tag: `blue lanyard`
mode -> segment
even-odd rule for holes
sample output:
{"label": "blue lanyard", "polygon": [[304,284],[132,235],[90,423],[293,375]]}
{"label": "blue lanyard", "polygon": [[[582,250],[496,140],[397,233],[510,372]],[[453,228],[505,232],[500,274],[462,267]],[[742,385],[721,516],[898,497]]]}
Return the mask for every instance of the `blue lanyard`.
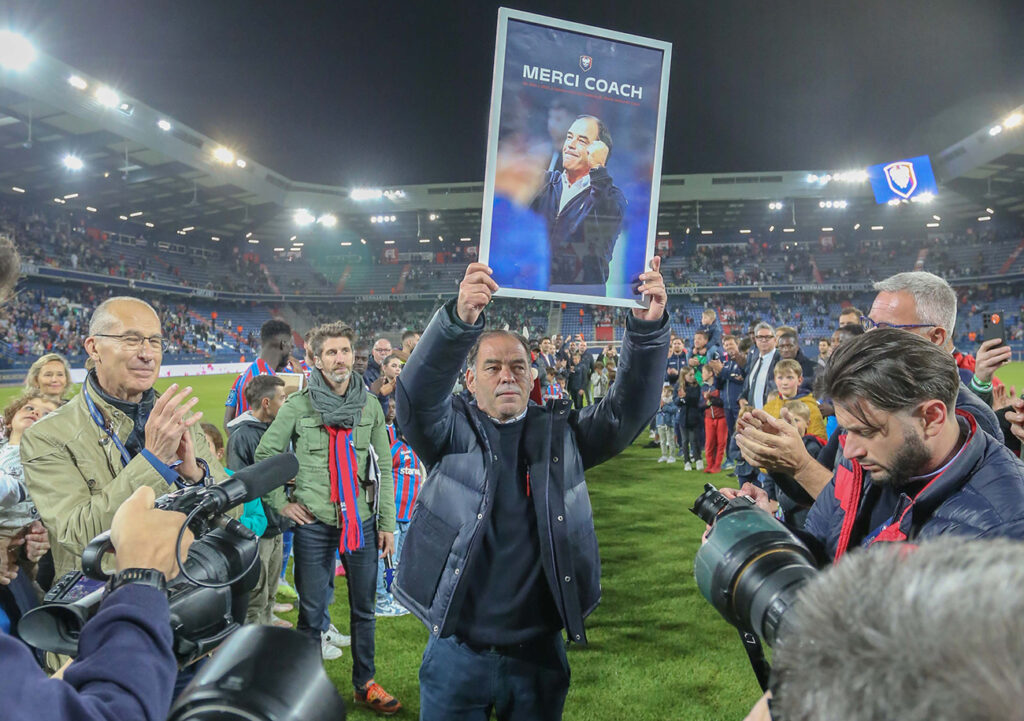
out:
{"label": "blue lanyard", "polygon": [[95,424],[103,430],[119,451],[125,466],[131,461],[131,456],[124,445],[112,430],[91,398],[88,389],[88,378],[83,385],[82,392],[91,416]]}
{"label": "blue lanyard", "polygon": [[866,548],[872,544],[880,533],[883,531],[895,521],[895,515],[891,516],[867,536],[861,543],[862,548]]}

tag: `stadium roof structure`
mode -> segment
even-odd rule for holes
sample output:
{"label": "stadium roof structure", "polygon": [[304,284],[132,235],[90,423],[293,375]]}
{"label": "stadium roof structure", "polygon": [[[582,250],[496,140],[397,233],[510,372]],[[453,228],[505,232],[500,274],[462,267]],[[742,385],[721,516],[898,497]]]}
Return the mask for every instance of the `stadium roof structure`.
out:
{"label": "stadium roof structure", "polygon": [[[361,189],[305,183],[288,178],[246,156],[228,141],[221,143],[165,113],[50,56],[38,53],[31,65],[19,70],[0,67],[0,196],[18,196],[27,202],[59,205],[94,212],[127,233],[178,233],[195,243],[246,238],[282,246],[301,236],[325,237],[325,229],[376,245],[390,239],[404,244],[477,241],[480,229],[483,183],[456,183]],[[976,131],[958,143],[931,156],[940,191],[933,204],[878,205],[862,173],[841,173],[830,169],[717,174],[667,175],[662,178],[658,232],[676,237],[701,234],[710,242],[745,240],[742,231],[853,230],[855,224],[898,230],[921,229],[936,213],[948,220],[971,221],[994,212],[1024,216],[1024,134],[1018,118]],[[68,155],[82,162],[75,171],[64,163]]]}

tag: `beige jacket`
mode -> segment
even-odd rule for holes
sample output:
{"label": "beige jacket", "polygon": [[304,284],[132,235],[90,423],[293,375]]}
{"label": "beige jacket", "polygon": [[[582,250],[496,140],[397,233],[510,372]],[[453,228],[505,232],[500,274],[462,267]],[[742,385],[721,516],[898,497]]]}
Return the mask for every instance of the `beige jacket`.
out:
{"label": "beige jacket", "polygon": [[[67,404],[33,424],[24,434],[20,447],[27,488],[49,533],[57,578],[71,570],[80,569],[80,556],[85,547],[94,537],[110,528],[115,511],[140,486],[151,486],[158,497],[173,489],[141,453],[124,465],[117,447],[91,417],[81,392]],[[97,393],[89,395],[123,444],[132,431],[132,421],[124,413],[105,402]],[[205,459],[216,482],[222,482],[227,476],[197,423],[190,428],[197,457]]]}

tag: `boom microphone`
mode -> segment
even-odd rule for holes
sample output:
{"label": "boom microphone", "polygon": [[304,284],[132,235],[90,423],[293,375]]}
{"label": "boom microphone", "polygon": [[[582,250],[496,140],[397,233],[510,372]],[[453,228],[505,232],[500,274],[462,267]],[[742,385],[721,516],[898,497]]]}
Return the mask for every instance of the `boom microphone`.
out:
{"label": "boom microphone", "polygon": [[260,498],[293,479],[298,472],[299,466],[296,456],[291,453],[283,453],[237,471],[232,477],[221,483],[207,487],[201,502],[203,508],[213,513],[222,513],[235,506]]}

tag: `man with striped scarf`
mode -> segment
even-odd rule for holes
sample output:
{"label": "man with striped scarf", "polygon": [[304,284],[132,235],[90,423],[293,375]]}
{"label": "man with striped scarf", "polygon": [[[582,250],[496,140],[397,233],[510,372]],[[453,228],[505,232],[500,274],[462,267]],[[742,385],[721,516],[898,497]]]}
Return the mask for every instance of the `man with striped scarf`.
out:
{"label": "man with striped scarf", "polygon": [[329,585],[333,577],[335,553],[340,550],[346,573],[350,611],[350,626],[355,702],[387,715],[397,712],[402,705],[374,681],[375,594],[378,557],[394,554],[395,508],[390,444],[380,403],[367,389],[360,376],[352,371],[354,331],[341,321],[320,326],[310,335],[314,365],[306,388],[290,396],[261,440],[255,455],[257,461],[285,452],[291,443],[300,465],[291,499],[280,488],[264,499],[272,508],[295,522],[293,546],[295,582],[299,596],[298,630],[323,644],[329,643],[327,609]]}

